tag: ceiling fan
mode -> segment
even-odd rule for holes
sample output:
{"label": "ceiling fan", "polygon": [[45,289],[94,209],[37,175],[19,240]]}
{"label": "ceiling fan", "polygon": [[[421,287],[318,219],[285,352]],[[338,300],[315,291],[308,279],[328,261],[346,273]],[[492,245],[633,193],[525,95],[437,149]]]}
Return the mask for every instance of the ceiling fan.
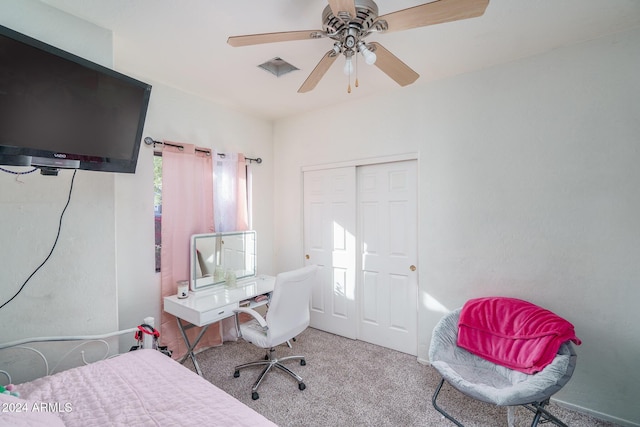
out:
{"label": "ceiling fan", "polygon": [[286,41],[326,38],[334,40],[333,48],[326,53],[299,89],[299,93],[309,92],[316,86],[340,54],[346,57],[344,72],[350,75],[353,71],[352,58],[359,52],[368,65],[375,65],[401,86],[406,86],[416,81],[419,75],[402,61],[377,42],[366,43],[364,39],[371,34],[405,30],[425,26],[482,16],[490,0],[437,0],[417,6],[378,16],[378,7],[373,0],[329,0],[322,14],[322,30],[311,30],[280,32],[235,36],[229,37],[227,43],[232,46],[236,47]]}

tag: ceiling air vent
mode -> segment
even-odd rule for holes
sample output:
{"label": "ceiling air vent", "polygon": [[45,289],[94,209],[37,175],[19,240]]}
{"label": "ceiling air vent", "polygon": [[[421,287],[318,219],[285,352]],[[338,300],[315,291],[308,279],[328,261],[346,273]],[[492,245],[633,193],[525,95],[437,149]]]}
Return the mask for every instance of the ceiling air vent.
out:
{"label": "ceiling air vent", "polygon": [[276,57],[257,66],[279,77],[292,71],[299,70],[298,68],[290,64],[279,57]]}

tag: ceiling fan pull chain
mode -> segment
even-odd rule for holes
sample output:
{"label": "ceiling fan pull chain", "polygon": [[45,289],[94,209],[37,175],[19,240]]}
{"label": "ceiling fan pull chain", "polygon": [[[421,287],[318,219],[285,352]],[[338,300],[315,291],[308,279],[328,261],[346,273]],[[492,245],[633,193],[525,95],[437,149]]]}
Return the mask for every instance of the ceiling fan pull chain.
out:
{"label": "ceiling fan pull chain", "polygon": [[356,56],[355,73],[355,87],[357,88],[359,87],[358,74],[358,57],[359,56],[355,55]]}

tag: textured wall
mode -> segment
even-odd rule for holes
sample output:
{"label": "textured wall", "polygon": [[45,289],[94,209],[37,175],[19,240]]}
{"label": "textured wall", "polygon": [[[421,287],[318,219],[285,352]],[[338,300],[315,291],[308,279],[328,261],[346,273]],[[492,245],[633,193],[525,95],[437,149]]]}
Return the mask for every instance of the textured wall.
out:
{"label": "textured wall", "polygon": [[[64,218],[58,244],[50,259],[30,281],[19,296],[0,311],[0,342],[30,336],[109,332],[117,328],[117,300],[115,248],[114,195],[114,174],[78,171],[71,200]],[[50,251],[56,237],[60,215],[66,203],[73,171],[61,171],[58,177],[48,177],[35,173],[21,177],[19,182],[14,175],[0,173],[0,293],[2,302],[10,298]],[[31,36],[106,66],[112,66],[112,51],[111,32],[49,7],[37,1],[27,0],[19,2],[0,2],[0,24]]]}
{"label": "textured wall", "polygon": [[459,307],[469,298],[490,295],[518,296],[549,308],[574,323],[583,344],[578,350],[578,367],[571,382],[556,396],[559,400],[627,424],[640,424],[640,415],[634,397],[640,395],[640,370],[637,366],[640,316],[635,304],[640,298],[640,228],[637,222],[640,212],[640,168],[636,167],[640,149],[637,138],[640,133],[640,85],[636,75],[640,65],[640,29],[562,48],[542,55],[429,84],[409,86],[398,92],[277,121],[274,133],[276,170],[276,231],[279,270],[293,268],[302,264],[300,167],[419,151],[419,358],[427,360],[432,328],[445,310]]}

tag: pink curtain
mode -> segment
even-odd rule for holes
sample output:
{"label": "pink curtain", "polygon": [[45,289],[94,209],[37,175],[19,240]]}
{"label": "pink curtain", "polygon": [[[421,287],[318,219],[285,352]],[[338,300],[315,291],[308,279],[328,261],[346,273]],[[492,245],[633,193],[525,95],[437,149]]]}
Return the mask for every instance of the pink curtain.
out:
{"label": "pink curtain", "polygon": [[[163,160],[162,201],[162,218],[161,279],[162,297],[176,294],[177,281],[189,279],[189,269],[190,237],[194,234],[214,232],[213,207],[212,153],[205,149],[197,149],[194,145],[168,142],[167,144],[180,145],[182,149],[165,144],[162,151]],[[178,358],[186,353],[186,346],[179,331],[175,317],[163,311],[160,329],[162,343],[173,350],[173,357]],[[220,328],[210,327],[198,347],[207,347],[221,344],[221,335]],[[187,331],[192,343],[200,328],[192,328]]]}

